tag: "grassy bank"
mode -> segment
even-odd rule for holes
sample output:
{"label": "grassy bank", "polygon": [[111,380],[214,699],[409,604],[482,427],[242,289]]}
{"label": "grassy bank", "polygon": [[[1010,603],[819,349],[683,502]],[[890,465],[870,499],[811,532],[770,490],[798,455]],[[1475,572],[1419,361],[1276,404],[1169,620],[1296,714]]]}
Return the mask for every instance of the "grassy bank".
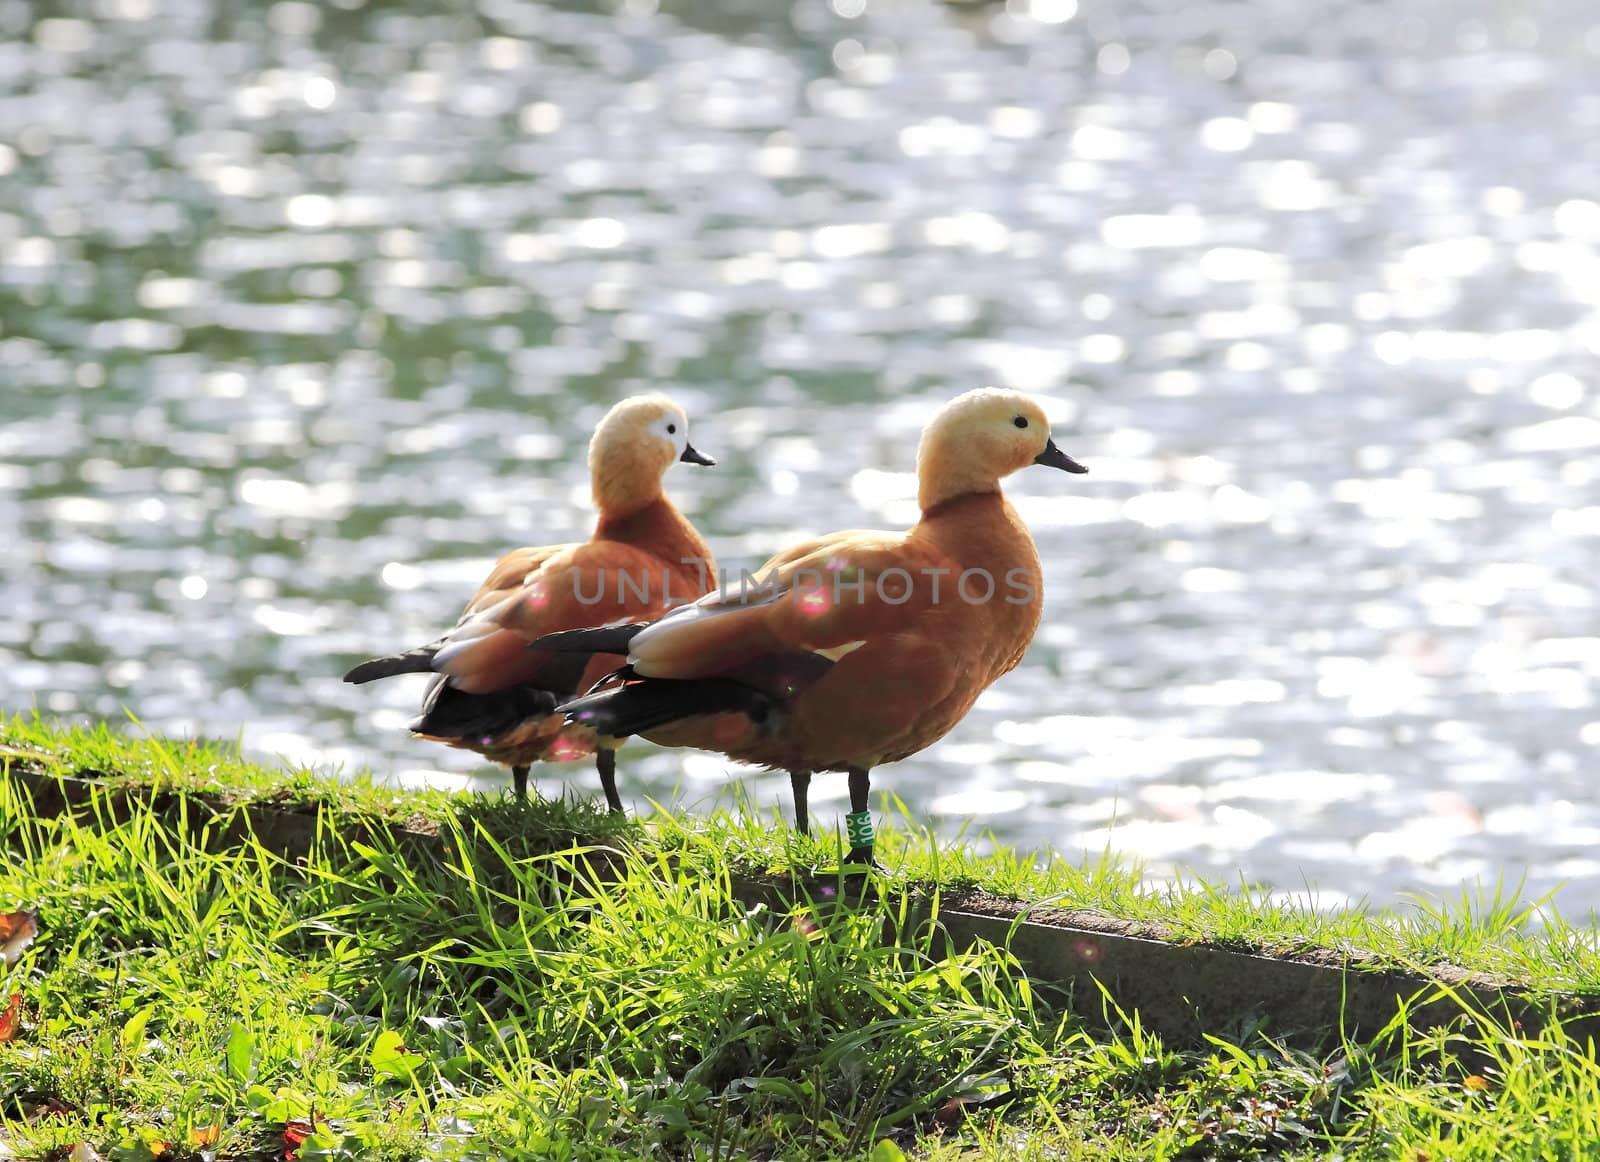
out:
{"label": "grassy bank", "polygon": [[[1462,1002],[1459,1023],[1422,1032],[1397,1024],[1357,1043],[1330,1026],[1315,1048],[1288,1049],[1245,1028],[1218,1028],[1200,1048],[1167,1045],[1105,997],[1106,1024],[1086,1023],[1004,948],[985,943],[946,957],[934,925],[911,923],[908,885],[951,896],[974,886],[1139,921],[1168,936],[1272,949],[1362,947],[1371,957],[1415,964],[1454,961],[1553,991],[1600,981],[1593,933],[1558,924],[1530,934],[1512,909],[1464,905],[1394,916],[1320,915],[1213,888],[1149,893],[1130,869],[969,856],[904,830],[883,836],[888,887],[847,907],[753,908],[738,902],[735,881],[751,871],[829,865],[839,854],[825,839],[801,846],[756,818],[619,823],[581,803],[532,804],[398,792],[243,764],[227,749],[14,722],[0,731],[0,758],[17,771],[111,776],[76,811],[40,814],[17,779],[0,782],[0,911],[36,910],[38,938],[16,922],[0,996],[21,998],[0,1025],[0,1156],[64,1157],[82,1142],[116,1158],[637,1158],[954,1159],[1251,1157],[1473,1159],[1586,1157],[1600,1138],[1600,1076],[1591,1047],[1555,1021],[1531,1033]],[[308,856],[294,861],[242,815],[264,801],[291,815],[321,803]],[[119,798],[118,784],[152,788],[154,794]],[[437,836],[426,855],[408,835]]]}

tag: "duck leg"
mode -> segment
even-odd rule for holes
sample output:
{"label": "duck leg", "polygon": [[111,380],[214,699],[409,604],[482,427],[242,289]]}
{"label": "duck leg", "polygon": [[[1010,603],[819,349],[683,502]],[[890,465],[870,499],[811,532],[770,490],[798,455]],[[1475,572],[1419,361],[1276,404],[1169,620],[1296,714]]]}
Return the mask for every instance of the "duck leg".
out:
{"label": "duck leg", "polygon": [[527,792],[530,769],[529,765],[516,765],[511,767],[514,795],[518,801],[525,801],[527,797]]}
{"label": "duck leg", "polygon": [[595,751],[596,766],[609,810],[615,814],[623,814],[624,810],[616,784],[616,751],[610,748],[600,748]]}
{"label": "duck leg", "polygon": [[793,798],[796,830],[802,835],[809,835],[808,798],[808,790],[812,775],[810,771],[792,770],[789,772]]}
{"label": "duck leg", "polygon": [[848,786],[851,803],[851,811],[846,818],[848,835],[852,845],[850,852],[845,856],[845,863],[864,863],[876,868],[881,868],[874,857],[875,838],[873,832],[869,801],[870,781],[868,768],[848,767]]}

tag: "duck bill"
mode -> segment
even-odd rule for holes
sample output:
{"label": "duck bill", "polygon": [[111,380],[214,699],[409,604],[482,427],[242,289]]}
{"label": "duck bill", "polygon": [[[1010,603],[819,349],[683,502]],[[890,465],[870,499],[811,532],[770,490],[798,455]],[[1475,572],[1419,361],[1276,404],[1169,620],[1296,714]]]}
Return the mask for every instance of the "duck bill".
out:
{"label": "duck bill", "polygon": [[703,466],[713,466],[717,463],[714,459],[699,452],[692,445],[686,444],[684,449],[679,458],[680,462],[688,463]]}
{"label": "duck bill", "polygon": [[1047,443],[1044,451],[1035,458],[1034,463],[1076,474],[1088,473],[1088,468],[1073,459],[1060,449],[1051,438]]}

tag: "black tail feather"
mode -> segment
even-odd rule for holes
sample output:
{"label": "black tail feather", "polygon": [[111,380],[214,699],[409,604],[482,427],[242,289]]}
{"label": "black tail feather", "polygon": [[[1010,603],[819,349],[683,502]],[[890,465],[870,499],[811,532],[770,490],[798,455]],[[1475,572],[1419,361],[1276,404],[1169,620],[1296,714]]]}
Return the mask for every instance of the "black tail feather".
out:
{"label": "black tail feather", "polygon": [[354,684],[362,684],[375,680],[408,673],[431,672],[433,659],[440,646],[437,641],[398,654],[372,659],[358,665],[345,674],[343,681]]}
{"label": "black tail feather", "polygon": [[626,655],[633,638],[651,622],[616,623],[616,624],[550,633],[531,642],[529,648],[557,652],[605,653]]}
{"label": "black tail feather", "polygon": [[439,738],[490,738],[512,729],[530,719],[543,717],[553,712],[563,696],[552,691],[530,686],[518,686],[488,693],[469,694],[456,688],[441,674],[425,696],[421,714],[408,725],[411,732]]}
{"label": "black tail feather", "polygon": [[680,719],[708,713],[743,712],[757,722],[765,721],[774,704],[768,696],[746,685],[724,678],[680,680],[643,679],[601,689],[565,703],[557,709],[572,723],[591,727],[604,736],[621,737],[646,731]]}

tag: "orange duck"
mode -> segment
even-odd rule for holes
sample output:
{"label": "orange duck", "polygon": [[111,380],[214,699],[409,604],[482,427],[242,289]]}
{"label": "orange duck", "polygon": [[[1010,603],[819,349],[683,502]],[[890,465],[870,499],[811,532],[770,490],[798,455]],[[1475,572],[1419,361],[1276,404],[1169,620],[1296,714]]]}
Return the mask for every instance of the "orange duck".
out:
{"label": "orange duck", "polygon": [[524,799],[532,762],[580,758],[593,751],[608,807],[623,811],[615,780],[615,741],[565,727],[556,706],[623,663],[622,656],[583,651],[558,653],[529,646],[537,638],[560,630],[654,617],[707,592],[716,573],[710,551],[698,532],[662,492],[662,478],[673,462],[714,465],[689,443],[686,413],[664,396],[646,395],[621,400],[600,422],[588,447],[593,497],[600,517],[588,542],[515,549],[501,557],[450,633],[427,645],[362,663],[345,675],[345,681],[358,684],[403,673],[434,672],[412,731],[419,736],[476,752],[511,769],[516,797]]}
{"label": "orange duck", "polygon": [[638,733],[659,744],[692,746],[791,774],[797,829],[808,833],[807,792],[813,772],[848,773],[850,862],[873,862],[873,832],[868,800],[870,769],[915,754],[954,728],[988,685],[1019,663],[1041,619],[1041,565],[1031,536],[998,487],[1000,479],[1032,463],[1078,473],[1088,471],[1057,448],[1040,405],[1018,392],[984,389],[955,398],[927,424],[918,451],[920,521],[906,533],[846,531],[799,544],[771,558],[749,582],[714,592],[649,624],[607,626],[555,635],[536,646],[627,655],[627,664],[590,693],[560,707],[570,724],[588,726],[602,740]]}

